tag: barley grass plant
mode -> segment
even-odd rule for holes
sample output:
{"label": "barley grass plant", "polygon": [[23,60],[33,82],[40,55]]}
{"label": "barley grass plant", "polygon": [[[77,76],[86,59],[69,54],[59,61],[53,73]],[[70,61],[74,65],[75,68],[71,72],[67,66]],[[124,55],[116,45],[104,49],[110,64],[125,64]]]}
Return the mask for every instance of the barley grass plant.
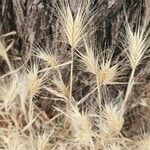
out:
{"label": "barley grass plant", "polygon": [[[6,68],[3,74],[1,72],[0,83],[0,149],[3,150],[150,150],[150,128],[149,130],[150,108],[149,97],[145,97],[139,100],[133,93],[136,86],[141,86],[143,83],[136,78],[137,74],[149,60],[149,51],[150,45],[149,36],[150,32],[149,21],[149,1],[145,0],[145,13],[139,23],[133,23],[128,19],[127,14],[124,15],[125,23],[121,26],[122,28],[116,40],[116,47],[109,45],[103,46],[99,44],[99,40],[97,40],[96,35],[99,30],[97,20],[99,9],[103,5],[100,1],[93,5],[93,2],[89,0],[79,0],[79,3],[73,3],[72,0],[60,0],[56,1],[52,0],[53,14],[53,27],[57,29],[58,39],[52,38],[51,40],[55,42],[57,49],[49,43],[49,47],[44,46],[40,43],[35,42],[29,59],[24,62],[16,59],[12,59],[9,50],[13,51],[14,39],[11,43],[6,40],[17,33],[13,31],[0,36],[0,56],[2,61],[4,61]],[[133,116],[129,112],[138,105],[145,109],[146,115],[146,121],[136,127],[136,133],[128,128],[126,130],[126,123],[130,123],[129,116]],[[132,135],[131,137],[128,133],[128,130]],[[137,122],[138,117],[133,121]],[[136,103],[133,99],[137,99]]]}

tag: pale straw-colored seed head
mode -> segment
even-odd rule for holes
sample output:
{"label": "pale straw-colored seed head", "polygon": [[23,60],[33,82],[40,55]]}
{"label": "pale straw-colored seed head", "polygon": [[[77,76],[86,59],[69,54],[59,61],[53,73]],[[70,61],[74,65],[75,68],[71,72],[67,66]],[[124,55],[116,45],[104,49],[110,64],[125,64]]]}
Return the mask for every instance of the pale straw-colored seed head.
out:
{"label": "pale straw-colored seed head", "polygon": [[63,82],[56,78],[54,78],[53,82],[52,80],[53,84],[57,87],[58,92],[59,92],[66,97],[69,97],[69,86],[66,86]]}
{"label": "pale straw-colored seed head", "polygon": [[44,75],[42,78],[42,76],[40,77],[38,73],[39,71],[38,66],[37,64],[33,64],[33,65],[30,70],[27,70],[27,75],[26,73],[27,81],[28,84],[27,85],[30,96],[32,96],[32,97],[38,94],[40,90],[41,90],[45,80],[45,79]]}
{"label": "pale straw-colored seed head", "polygon": [[93,143],[93,139],[92,139],[94,135],[92,128],[92,123],[90,119],[89,114],[86,113],[82,111],[82,113],[80,113],[77,107],[72,105],[71,105],[67,108],[66,112],[63,111],[57,108],[56,109],[62,113],[68,118],[69,118],[68,120],[71,126],[71,131],[73,138],[72,137],[72,142],[79,146],[79,147],[83,147],[85,146],[90,147],[94,147]]}
{"label": "pale straw-colored seed head", "polygon": [[86,71],[91,73],[95,75],[97,74],[99,66],[98,68],[98,59],[95,55],[95,52],[94,51],[95,49],[92,44],[90,47],[85,41],[85,50],[86,50],[84,54],[83,53],[79,53],[79,56],[81,60],[80,60],[81,62],[84,66],[83,70],[84,69]]}
{"label": "pale straw-colored seed head", "polygon": [[[95,75],[98,80],[99,84],[105,85],[108,84],[113,84],[119,77],[121,75],[120,62],[116,64],[112,61],[112,53],[110,57],[109,54],[111,51],[111,49],[109,53],[108,51],[106,56],[105,57],[103,53],[102,55],[102,50],[97,48],[93,42],[92,41],[91,45],[90,45],[85,42],[85,53],[82,53],[78,51],[80,59],[80,61],[84,66],[84,68],[83,69]],[[96,56],[96,54],[99,50],[99,56]]]}
{"label": "pale straw-colored seed head", "polygon": [[135,31],[134,32],[131,26],[127,22],[126,29],[126,34],[125,38],[124,47],[126,51],[127,56],[129,60],[131,68],[134,69],[141,63],[142,59],[146,58],[145,57],[145,55],[149,47],[149,40],[148,36],[149,34],[149,30],[150,29],[146,30],[147,26],[144,24],[141,28],[139,25]]}
{"label": "pale straw-colored seed head", "polygon": [[26,112],[26,105],[29,94],[28,91],[29,93],[28,89],[29,91],[28,87],[28,83],[26,73],[25,74],[23,73],[21,74],[20,72],[21,83],[21,87],[19,93],[18,92],[20,103],[21,109],[25,116]]}
{"label": "pale straw-colored seed head", "polygon": [[59,61],[57,57],[56,58],[56,54],[55,56],[50,50],[44,50],[40,47],[36,47],[35,50],[35,55],[46,63],[46,65],[51,67],[55,67],[59,65]]}
{"label": "pale straw-colored seed head", "polygon": [[38,133],[37,137],[36,138],[36,142],[37,150],[45,150],[50,147],[48,146],[50,145],[49,142],[52,132],[50,131],[45,130],[45,131],[42,132],[44,133]]}
{"label": "pale straw-colored seed head", "polygon": [[104,85],[109,84],[113,84],[113,82],[115,82],[117,78],[120,74],[119,69],[119,63],[114,65],[112,65],[112,61],[111,58],[102,58],[103,61],[100,63],[100,68],[98,73],[98,77],[99,83]]}
{"label": "pale straw-colored seed head", "polygon": [[[67,42],[72,48],[76,48],[77,47],[79,42],[87,35],[87,30],[86,29],[89,23],[92,19],[92,16],[90,19],[90,11],[86,11],[88,10],[88,6],[86,5],[79,4],[78,8],[77,9],[77,13],[73,15],[70,5],[68,0],[64,0],[60,2],[61,4],[61,5],[56,7],[57,15],[60,20],[61,27],[61,31],[63,35],[67,41]],[[93,11],[93,17],[95,13]]]}
{"label": "pale straw-colored seed head", "polygon": [[92,137],[93,137],[92,124],[88,116],[89,115],[83,112],[81,113],[78,111],[80,110],[74,109],[74,111],[69,114],[71,118],[71,122],[73,137],[74,135],[75,142],[79,143],[82,146],[90,146],[88,145],[93,144]]}
{"label": "pale straw-colored seed head", "polygon": [[82,24],[81,22],[82,20],[80,12],[79,11],[77,17],[76,15],[76,20],[74,20],[73,15],[71,11],[71,9],[68,3],[66,7],[65,5],[61,8],[60,9],[59,16],[61,20],[61,22],[63,33],[66,37],[68,43],[73,47],[75,47],[78,43],[80,40],[82,32],[81,33],[82,28]]}
{"label": "pale straw-colored seed head", "polygon": [[3,82],[0,87],[0,95],[1,95],[0,99],[2,102],[2,106],[3,104],[6,110],[9,106],[13,105],[12,104],[16,99],[19,94],[20,91],[22,86],[22,80],[19,74],[15,74],[13,75],[7,80],[3,81]]}
{"label": "pale straw-colored seed head", "polygon": [[122,128],[124,122],[123,113],[122,109],[121,109],[119,104],[114,104],[111,102],[107,104],[106,103],[103,109],[101,117],[102,117],[102,124],[100,124],[100,129],[102,133],[102,135],[107,137],[110,138],[116,136],[120,133],[120,131]]}

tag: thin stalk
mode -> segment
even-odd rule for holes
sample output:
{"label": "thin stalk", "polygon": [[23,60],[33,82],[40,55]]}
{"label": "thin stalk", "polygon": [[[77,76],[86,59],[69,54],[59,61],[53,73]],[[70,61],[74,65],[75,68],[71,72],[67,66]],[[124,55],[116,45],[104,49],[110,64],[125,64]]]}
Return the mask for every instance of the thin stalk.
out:
{"label": "thin stalk", "polygon": [[74,50],[75,49],[71,48],[71,66],[70,79],[70,101],[72,99],[72,95],[73,83],[73,67],[74,63],[73,65],[74,59]]}
{"label": "thin stalk", "polygon": [[[27,124],[31,124],[29,123],[32,122],[33,118],[33,98],[34,97],[30,96],[29,101],[29,111]],[[29,132],[32,133],[30,126],[29,127]]]}
{"label": "thin stalk", "polygon": [[8,66],[10,71],[12,71],[13,70],[11,64],[9,60],[9,57],[8,59],[7,57],[6,62]]}
{"label": "thin stalk", "polygon": [[22,111],[26,121],[27,121],[26,111],[25,104],[25,100],[23,99],[21,99],[21,103],[20,101],[21,105],[20,103]]}
{"label": "thin stalk", "polygon": [[[57,69],[60,80],[63,84],[64,84],[61,73],[59,68]],[[67,125],[67,118],[64,118],[64,123],[63,127],[65,128]],[[66,103],[66,109],[67,111],[70,105],[68,103]],[[64,99],[66,100],[66,102],[68,102],[68,99]]]}
{"label": "thin stalk", "polygon": [[47,72],[51,70],[52,69],[57,69],[57,68],[65,66],[71,64],[71,61],[68,61],[68,62],[58,65],[59,66],[45,68],[39,71],[39,73],[47,71]]}
{"label": "thin stalk", "polygon": [[90,92],[81,99],[78,101],[77,106],[84,102],[90,95],[96,91],[98,87],[102,86],[100,85],[99,84],[97,88],[97,86]]}
{"label": "thin stalk", "polygon": [[131,73],[128,84],[127,88],[126,93],[122,107],[124,111],[125,110],[125,106],[127,102],[129,96],[133,86],[134,77],[135,71],[136,68],[133,68],[131,72]]}
{"label": "thin stalk", "polygon": [[31,120],[32,122],[33,116],[33,100],[32,102],[33,98],[32,95],[29,100],[29,118],[28,118],[30,123]]}
{"label": "thin stalk", "polygon": [[96,74],[96,81],[97,87],[98,99],[98,103],[100,111],[101,113],[101,98],[102,100],[101,96],[101,92],[98,79],[98,76]]}
{"label": "thin stalk", "polygon": [[59,68],[57,68],[57,70],[59,77],[60,81],[64,84],[63,80],[62,75]]}

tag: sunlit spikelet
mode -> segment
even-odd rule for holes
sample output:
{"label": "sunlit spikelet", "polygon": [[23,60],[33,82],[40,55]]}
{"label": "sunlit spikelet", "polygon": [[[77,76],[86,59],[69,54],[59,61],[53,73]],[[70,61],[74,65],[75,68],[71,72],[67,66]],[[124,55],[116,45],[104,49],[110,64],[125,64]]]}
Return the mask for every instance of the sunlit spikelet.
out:
{"label": "sunlit spikelet", "polygon": [[102,129],[102,134],[104,134],[104,136],[108,137],[112,138],[110,137],[117,136],[120,132],[120,131],[122,128],[124,121],[122,108],[121,110],[120,105],[116,104],[114,104],[110,102],[111,103],[105,104],[104,108],[102,112],[102,124],[100,126],[101,131]]}
{"label": "sunlit spikelet", "polygon": [[23,74],[20,74],[21,81],[21,85],[24,85],[22,86],[21,86],[20,90],[18,96],[19,94],[19,97],[21,109],[23,112],[25,116],[26,114],[26,107],[25,109],[27,101],[27,100],[29,97],[28,98],[29,94],[28,83],[29,85],[26,74],[22,73]]}
{"label": "sunlit spikelet", "polygon": [[111,58],[103,58],[102,64],[101,62],[100,64],[100,68],[98,73],[99,83],[104,85],[107,84],[113,84],[113,83],[117,78],[119,75],[119,63],[114,65],[111,64],[112,62]]}
{"label": "sunlit spikelet", "polygon": [[[77,11],[77,14],[74,15],[74,17],[72,12],[68,1],[63,0],[60,7],[58,6],[57,5],[56,9],[58,13],[58,17],[60,20],[62,32],[67,41],[73,49],[74,48],[78,45],[78,44],[86,35],[86,30],[88,23],[91,20],[89,19],[88,21],[89,14],[87,10],[86,6],[82,6],[80,3]],[[94,13],[93,14],[94,16]]]}
{"label": "sunlit spikelet", "polygon": [[97,74],[98,70],[98,60],[95,55],[94,52],[94,48],[92,46],[88,46],[87,42],[86,44],[85,42],[85,47],[86,51],[85,54],[81,53],[79,54],[81,61],[81,62],[84,66],[84,69],[89,72],[94,74],[95,76]]}
{"label": "sunlit spikelet", "polygon": [[10,105],[11,107],[12,103],[17,97],[21,89],[22,83],[22,79],[18,76],[20,75],[16,74],[14,75],[9,79],[7,81],[3,81],[3,82],[0,87],[0,95],[1,95],[0,99],[4,105],[5,109],[7,109]]}
{"label": "sunlit spikelet", "polygon": [[27,75],[26,73],[27,79],[28,86],[27,84],[29,92],[32,97],[38,94],[40,90],[41,90],[45,80],[45,77],[40,76],[42,77],[40,77],[38,73],[39,69],[38,71],[38,66],[37,64],[33,64],[33,65],[30,70],[27,70]]}
{"label": "sunlit spikelet", "polygon": [[49,146],[49,141],[51,134],[51,132],[45,130],[43,133],[39,134],[38,135],[36,139],[37,150],[46,150]]}
{"label": "sunlit spikelet", "polygon": [[[119,63],[112,65],[113,61],[111,56],[109,56],[109,51],[107,55],[108,56],[103,56],[103,54],[99,54],[101,55],[98,57],[98,56],[96,58],[95,54],[97,51],[95,47],[91,44],[90,47],[85,41],[85,48],[86,50],[85,54],[79,52],[79,57],[80,55],[81,62],[84,66],[84,69],[89,72],[93,73],[97,77],[99,84],[103,85],[108,84],[113,84],[121,74]],[[100,62],[99,64],[99,59],[100,56]],[[101,51],[99,52],[102,53]]]}
{"label": "sunlit spikelet", "polygon": [[62,82],[58,79],[56,78],[54,78],[53,82],[52,80],[53,84],[57,87],[58,92],[59,92],[66,97],[69,97],[69,86],[67,86]]}
{"label": "sunlit spikelet", "polygon": [[39,58],[43,60],[46,64],[47,66],[54,67],[59,65],[59,61],[55,55],[49,50],[43,50],[42,48],[38,47],[36,48],[35,49],[35,55]]}
{"label": "sunlit spikelet", "polygon": [[149,40],[148,36],[149,34],[149,30],[146,31],[146,27],[144,24],[141,28],[139,25],[135,31],[134,32],[129,24],[128,23],[126,26],[126,34],[124,46],[127,54],[127,56],[129,60],[130,64],[132,68],[133,69],[134,69],[141,63],[142,59],[144,59],[145,56],[144,56],[149,47]]}
{"label": "sunlit spikelet", "polygon": [[82,146],[87,146],[91,145],[92,148],[93,144],[92,146],[93,143],[92,138],[93,137],[92,124],[87,113],[82,112],[81,114],[78,109],[74,109],[73,111],[68,114],[69,115],[71,119],[71,123],[73,135],[75,139],[75,142],[79,143]]}

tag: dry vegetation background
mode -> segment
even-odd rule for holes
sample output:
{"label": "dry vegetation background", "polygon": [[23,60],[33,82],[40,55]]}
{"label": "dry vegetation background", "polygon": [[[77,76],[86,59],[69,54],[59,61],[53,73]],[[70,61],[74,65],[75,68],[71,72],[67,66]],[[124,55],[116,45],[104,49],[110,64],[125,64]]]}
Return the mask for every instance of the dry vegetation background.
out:
{"label": "dry vegetation background", "polygon": [[150,0],[70,0],[69,5],[67,0],[1,0],[0,3],[0,99],[0,149],[5,150],[92,150],[150,150],[150,89],[150,65],[149,52],[150,42],[149,38],[150,4]]}

